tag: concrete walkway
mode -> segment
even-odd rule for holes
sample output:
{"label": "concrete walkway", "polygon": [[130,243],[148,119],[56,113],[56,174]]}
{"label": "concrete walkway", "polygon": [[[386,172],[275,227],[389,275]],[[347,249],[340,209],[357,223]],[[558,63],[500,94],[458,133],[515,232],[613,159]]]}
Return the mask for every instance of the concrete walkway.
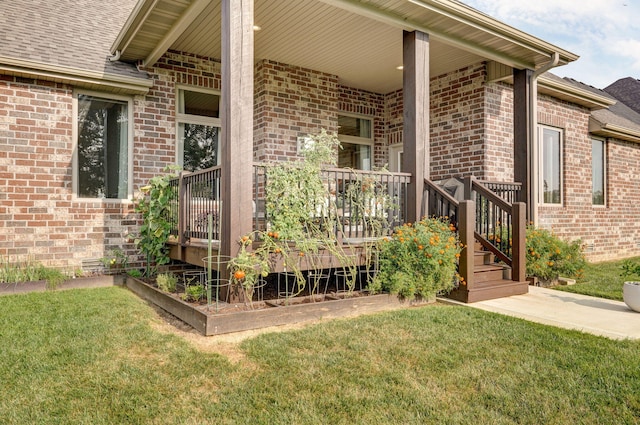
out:
{"label": "concrete walkway", "polygon": [[530,286],[528,294],[467,304],[467,306],[520,318],[540,323],[564,328],[577,330],[614,339],[640,339],[640,313],[630,310],[624,302],[610,300],[576,294],[545,288]]}

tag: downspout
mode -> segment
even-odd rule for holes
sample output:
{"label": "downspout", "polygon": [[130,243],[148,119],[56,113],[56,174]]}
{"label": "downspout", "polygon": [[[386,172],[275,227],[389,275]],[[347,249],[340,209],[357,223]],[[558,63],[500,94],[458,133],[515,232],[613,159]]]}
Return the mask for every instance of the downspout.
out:
{"label": "downspout", "polygon": [[530,219],[534,224],[538,224],[539,183],[538,150],[539,143],[538,136],[539,136],[537,114],[537,80],[539,76],[557,66],[559,62],[559,53],[554,51],[549,62],[540,68],[534,71],[531,78],[529,99],[530,105],[529,109],[530,113],[529,121],[530,123],[530,140],[532,144],[529,168],[530,169],[531,187],[530,201],[531,203],[531,215]]}
{"label": "downspout", "polygon": [[120,50],[116,50],[114,54],[108,56],[108,60],[112,62],[115,62],[119,60],[121,56],[121,52]]}

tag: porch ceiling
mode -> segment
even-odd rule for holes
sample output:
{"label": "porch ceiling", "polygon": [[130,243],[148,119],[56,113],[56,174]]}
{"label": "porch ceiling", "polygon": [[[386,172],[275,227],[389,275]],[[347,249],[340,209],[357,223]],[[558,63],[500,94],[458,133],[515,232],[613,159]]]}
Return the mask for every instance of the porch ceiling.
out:
{"label": "porch ceiling", "polygon": [[[552,52],[559,51],[561,64],[577,59],[573,54],[507,26],[455,1],[445,0],[321,0],[255,0],[254,23],[262,28],[255,32],[255,60],[267,59],[324,72],[338,76],[342,84],[379,93],[387,93],[402,87],[402,72],[396,68],[402,64],[402,30],[420,30],[430,34],[430,72],[434,77],[490,58],[516,68],[536,68],[547,62]],[[181,51],[214,58],[221,58],[220,0],[141,0],[111,49],[122,51],[121,61],[142,61],[145,66],[152,65],[167,49]]]}

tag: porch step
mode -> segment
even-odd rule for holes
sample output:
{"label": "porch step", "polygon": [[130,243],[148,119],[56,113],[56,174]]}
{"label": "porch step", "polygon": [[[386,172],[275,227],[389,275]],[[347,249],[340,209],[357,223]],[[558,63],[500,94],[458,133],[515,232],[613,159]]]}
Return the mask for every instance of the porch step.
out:
{"label": "porch step", "polygon": [[506,279],[510,279],[510,273],[511,271],[509,267],[497,264],[485,264],[481,265],[476,265],[474,268],[474,281],[477,283],[495,281]]}
{"label": "porch step", "polygon": [[460,286],[447,295],[447,298],[466,303],[470,303],[487,300],[494,299],[516,295],[520,295],[528,293],[528,282],[515,282],[511,280],[496,280],[480,282],[476,281],[470,291],[464,286]]}
{"label": "porch step", "polygon": [[495,259],[494,254],[489,251],[477,250],[474,253],[474,265],[476,266],[485,265],[489,264],[494,263]]}

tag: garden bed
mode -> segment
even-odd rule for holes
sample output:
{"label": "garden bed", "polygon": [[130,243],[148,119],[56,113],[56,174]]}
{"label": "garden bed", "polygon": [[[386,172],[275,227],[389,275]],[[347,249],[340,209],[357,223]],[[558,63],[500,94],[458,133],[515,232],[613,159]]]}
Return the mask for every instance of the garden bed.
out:
{"label": "garden bed", "polygon": [[345,293],[299,297],[269,301],[254,302],[250,304],[232,304],[222,303],[207,305],[200,305],[185,302],[174,295],[161,291],[154,286],[139,279],[128,277],[125,285],[139,296],[168,312],[191,326],[203,335],[208,336],[324,319],[345,317],[431,303],[435,302],[435,298],[428,300],[401,300],[396,295],[382,294],[372,295],[366,292],[355,291],[349,294]]}

